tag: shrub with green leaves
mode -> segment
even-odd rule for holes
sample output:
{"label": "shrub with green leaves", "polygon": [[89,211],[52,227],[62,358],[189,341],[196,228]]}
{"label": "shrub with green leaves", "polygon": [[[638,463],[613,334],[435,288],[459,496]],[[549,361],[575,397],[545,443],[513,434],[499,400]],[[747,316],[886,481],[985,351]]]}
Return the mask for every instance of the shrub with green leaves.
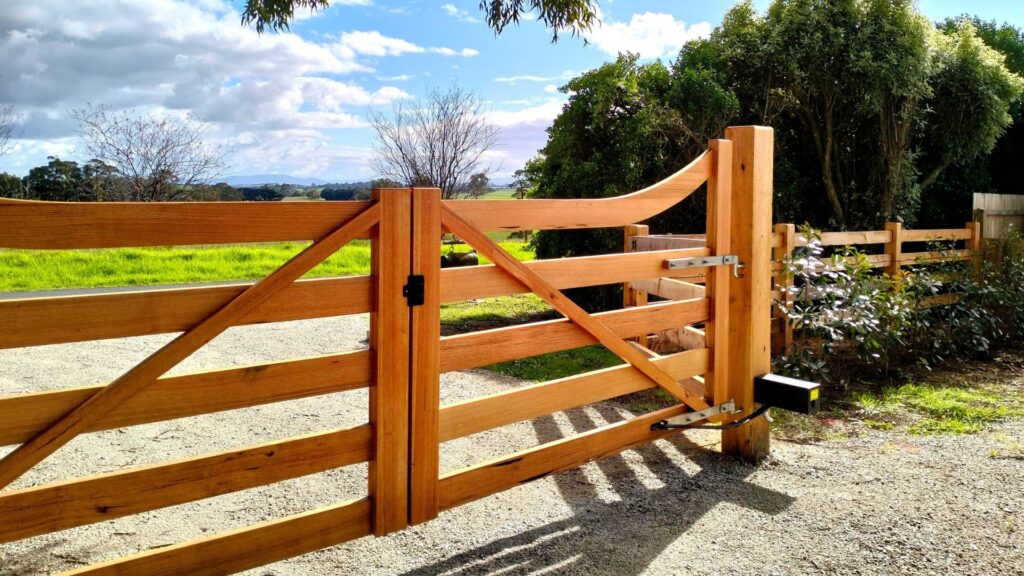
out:
{"label": "shrub with green leaves", "polygon": [[[909,365],[930,366],[951,358],[985,357],[1007,342],[1019,342],[1024,335],[1024,252],[1019,239],[1009,241],[997,261],[988,261],[977,269],[967,262],[944,257],[952,255],[952,245],[933,244],[928,248],[940,260],[908,266],[895,278],[873,269],[865,253],[848,246],[826,255],[818,234],[805,226],[800,230],[808,242],[783,261],[780,274],[793,280],[787,290],[790,304],[777,304],[795,333],[793,345],[775,360],[775,371],[810,379],[842,384],[859,375],[881,376]],[[935,297],[945,297],[951,301],[936,305]]]}

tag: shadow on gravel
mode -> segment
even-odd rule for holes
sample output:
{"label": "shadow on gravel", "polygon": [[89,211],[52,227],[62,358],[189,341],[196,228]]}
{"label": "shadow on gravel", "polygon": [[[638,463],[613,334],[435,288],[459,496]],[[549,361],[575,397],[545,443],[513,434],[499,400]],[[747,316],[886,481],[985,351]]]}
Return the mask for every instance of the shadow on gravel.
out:
{"label": "shadow on gravel", "polygon": [[[703,448],[680,434],[664,440],[689,461],[684,470],[659,444],[649,444],[633,450],[642,458],[642,465],[627,463],[625,456],[617,455],[595,461],[606,480],[594,484],[579,467],[552,476],[564,501],[573,508],[573,517],[541,526],[470,550],[443,561],[407,572],[408,576],[484,574],[521,575],[540,573],[613,574],[626,576],[640,573],[705,515],[720,505],[735,505],[771,515],[785,511],[795,498],[745,481],[755,468],[734,458]],[[549,416],[532,422],[539,442],[545,443],[564,437],[554,419]],[[581,409],[565,413],[577,434],[602,426]],[[622,415],[611,406],[594,406],[607,423],[625,420]],[[541,508],[545,502],[531,501],[523,505]],[[662,483],[664,487],[648,488],[645,483]]]}

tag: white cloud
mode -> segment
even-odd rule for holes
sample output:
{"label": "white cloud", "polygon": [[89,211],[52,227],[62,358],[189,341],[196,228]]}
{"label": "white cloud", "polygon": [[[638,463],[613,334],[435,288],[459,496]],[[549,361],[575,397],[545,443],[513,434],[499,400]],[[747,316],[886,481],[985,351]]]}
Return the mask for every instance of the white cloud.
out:
{"label": "white cloud", "polygon": [[547,140],[546,130],[554,119],[561,112],[566,99],[558,97],[549,97],[538,104],[515,110],[494,110],[487,114],[488,119],[501,129],[499,139],[491,155],[502,168],[495,176],[501,177],[510,176],[512,171],[523,166],[527,160],[535,156],[538,150],[544,146]]}
{"label": "white cloud", "polygon": [[687,26],[685,22],[678,20],[670,14],[646,12],[633,15],[629,22],[606,22],[585,34],[586,39],[601,50],[611,55],[628,52],[637,53],[643,58],[671,57],[677,53],[687,41],[709,36],[713,26],[708,22],[701,22]]}
{"label": "white cloud", "polygon": [[[293,134],[287,130],[308,130],[302,150],[312,151],[314,142],[328,141],[323,130],[365,127],[364,108],[410,97],[408,93],[393,85],[365,87],[351,75],[371,73],[376,59],[416,54],[475,56],[476,50],[427,47],[372,31],[349,31],[336,38],[309,40],[292,33],[259,34],[241,25],[239,13],[225,0],[76,0],[72,11],[67,0],[34,0],[30,3],[0,2],[0,102],[13,104],[25,122],[13,153],[3,158],[0,169],[22,172],[26,163],[37,164],[47,153],[72,154],[74,127],[66,112],[90,103],[159,114],[190,112],[214,125],[210,137],[226,142],[241,134]],[[258,158],[292,158],[268,153],[265,146],[291,146],[275,136],[267,140],[254,165],[270,167]],[[370,0],[340,0],[336,4],[370,4]],[[403,78],[379,80],[394,83]]]}
{"label": "white cloud", "polygon": [[554,84],[549,84],[544,87],[544,92],[549,93],[557,93],[558,91],[558,86]]}
{"label": "white cloud", "polygon": [[351,58],[355,55],[364,55],[377,57],[390,56],[399,56],[405,53],[422,53],[425,49],[411,42],[397,38],[387,37],[376,31],[355,31],[353,32],[344,32],[334,48],[342,57]]}
{"label": "white cloud", "polygon": [[534,82],[538,83],[562,80],[569,80],[577,74],[571,70],[565,70],[562,74],[555,76],[523,75],[509,76],[493,78],[495,82],[513,85],[523,82]]}
{"label": "white cloud", "polygon": [[462,50],[458,51],[445,47],[432,47],[428,51],[449,57],[454,56],[471,57],[479,55],[479,51],[471,48],[463,48]]}
{"label": "white cloud", "polygon": [[472,23],[480,23],[481,20],[469,14],[468,10],[461,10],[451,3],[446,3],[441,6],[442,10],[447,14],[461,21]]}

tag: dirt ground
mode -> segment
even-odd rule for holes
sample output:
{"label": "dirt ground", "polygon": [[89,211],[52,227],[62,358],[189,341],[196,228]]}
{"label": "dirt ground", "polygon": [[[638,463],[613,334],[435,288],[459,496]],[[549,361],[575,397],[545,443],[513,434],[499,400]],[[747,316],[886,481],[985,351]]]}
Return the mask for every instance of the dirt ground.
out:
{"label": "dirt ground", "polygon": [[[916,436],[843,423],[844,433],[828,441],[796,442],[775,438],[771,457],[757,468],[719,454],[716,432],[692,431],[528,484],[442,514],[437,520],[382,538],[369,537],[250,571],[255,575],[380,574],[578,574],[582,575],[787,574],[1024,574],[1024,420],[1012,420],[973,435]],[[355,466],[252,490],[52,534],[0,546],[0,574],[48,574],[365,495],[366,466]],[[366,421],[367,395],[353,392],[88,435],[78,438],[16,484],[22,486],[169,460]],[[168,339],[163,336],[0,351],[0,395],[110,380]],[[185,371],[356,349],[365,335],[365,317],[349,317],[233,329],[179,367]],[[604,403],[471,436],[443,445],[443,469],[450,470],[632,416],[623,404]],[[449,402],[522,385],[520,381],[479,370],[444,375],[442,401]],[[1020,384],[1021,374],[1006,375]]]}

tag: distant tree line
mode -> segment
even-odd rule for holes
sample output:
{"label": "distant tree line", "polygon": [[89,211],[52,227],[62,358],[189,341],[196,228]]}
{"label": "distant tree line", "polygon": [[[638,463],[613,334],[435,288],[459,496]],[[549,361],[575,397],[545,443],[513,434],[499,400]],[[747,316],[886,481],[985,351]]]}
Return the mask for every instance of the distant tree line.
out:
{"label": "distant tree line", "polygon": [[[93,160],[83,165],[51,155],[47,164],[30,169],[28,174],[23,178],[0,172],[0,197],[35,200],[77,202],[112,201],[130,201],[139,199],[132,192],[131,182],[119,175],[110,165],[98,160]],[[228,201],[245,199],[240,191],[222,182],[214,184],[196,184],[175,190],[174,199],[193,201]]]}

